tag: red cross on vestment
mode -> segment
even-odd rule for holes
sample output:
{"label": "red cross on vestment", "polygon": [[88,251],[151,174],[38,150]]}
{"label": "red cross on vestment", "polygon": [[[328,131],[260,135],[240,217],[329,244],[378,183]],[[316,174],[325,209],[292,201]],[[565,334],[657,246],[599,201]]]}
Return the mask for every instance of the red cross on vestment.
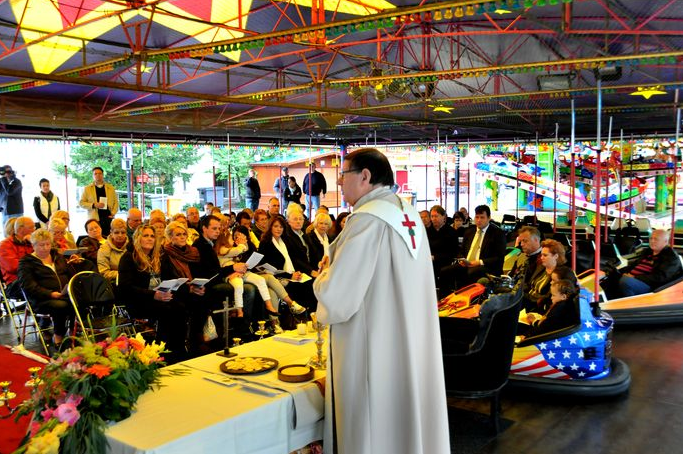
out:
{"label": "red cross on vestment", "polygon": [[412,246],[413,250],[414,249],[416,248],[415,239],[415,230],[412,228],[416,226],[415,222],[410,220],[407,214],[404,214],[405,220],[402,224],[404,226],[408,228],[408,232],[411,238]]}

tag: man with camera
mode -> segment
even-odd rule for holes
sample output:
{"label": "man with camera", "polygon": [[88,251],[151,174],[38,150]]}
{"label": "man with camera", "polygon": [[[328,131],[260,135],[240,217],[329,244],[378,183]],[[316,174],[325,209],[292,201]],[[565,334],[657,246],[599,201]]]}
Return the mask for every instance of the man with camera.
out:
{"label": "man with camera", "polygon": [[22,184],[20,180],[16,178],[15,172],[10,165],[0,166],[0,210],[2,213],[2,225],[4,226],[9,219],[23,216],[24,212],[23,205],[22,188]]}

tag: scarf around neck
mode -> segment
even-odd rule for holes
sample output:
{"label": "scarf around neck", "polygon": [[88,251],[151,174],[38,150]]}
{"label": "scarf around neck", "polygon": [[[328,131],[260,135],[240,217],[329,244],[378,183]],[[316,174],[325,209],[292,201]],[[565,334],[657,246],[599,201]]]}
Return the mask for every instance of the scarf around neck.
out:
{"label": "scarf around neck", "polygon": [[177,277],[181,277],[189,279],[192,279],[189,263],[198,263],[200,258],[198,250],[192,246],[186,246],[182,249],[172,245],[168,244],[164,246],[164,250],[169,259]]}

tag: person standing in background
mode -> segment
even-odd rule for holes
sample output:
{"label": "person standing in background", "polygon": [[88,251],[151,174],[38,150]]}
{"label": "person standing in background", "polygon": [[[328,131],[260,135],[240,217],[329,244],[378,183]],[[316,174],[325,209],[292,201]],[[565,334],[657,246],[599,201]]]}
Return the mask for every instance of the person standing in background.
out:
{"label": "person standing in background", "polygon": [[275,195],[278,199],[280,207],[285,206],[284,192],[288,185],[289,177],[288,171],[288,167],[281,167],[281,176],[276,179],[274,183],[273,188]]}
{"label": "person standing in background", "polygon": [[113,218],[118,211],[119,205],[118,198],[114,186],[104,181],[104,173],[102,168],[98,166],[93,168],[92,172],[94,181],[85,187],[79,203],[80,206],[88,210],[88,218],[93,219],[98,221],[102,230],[102,236],[105,237],[110,234],[110,225]]}
{"label": "person standing in background", "polygon": [[256,211],[258,208],[261,195],[260,185],[256,177],[256,173],[254,169],[249,169],[248,174],[249,175],[245,180],[245,190],[246,206],[252,210],[252,211]]}
{"label": "person standing in background", "polygon": [[304,178],[303,187],[303,191],[306,196],[306,205],[308,210],[317,209],[320,205],[320,194],[325,195],[327,191],[326,181],[324,175],[316,170],[316,166],[314,162],[311,162],[309,166],[310,172]]}
{"label": "person standing in background", "polygon": [[39,183],[40,189],[39,195],[34,198],[33,205],[36,216],[39,220],[42,228],[47,228],[47,225],[53,213],[60,210],[60,203],[58,198],[50,189],[50,182],[46,178],[42,178]]}
{"label": "person standing in background", "polygon": [[10,165],[0,166],[0,210],[3,216],[3,227],[10,218],[14,218],[23,217],[24,211],[22,193],[22,183],[16,176],[15,172]]}
{"label": "person standing in background", "polygon": [[291,176],[293,177],[289,177],[287,189],[286,187],[284,195],[285,204],[284,208],[287,209],[289,203],[294,202],[297,204],[300,204],[300,200],[302,193],[301,187],[297,183],[295,177]]}

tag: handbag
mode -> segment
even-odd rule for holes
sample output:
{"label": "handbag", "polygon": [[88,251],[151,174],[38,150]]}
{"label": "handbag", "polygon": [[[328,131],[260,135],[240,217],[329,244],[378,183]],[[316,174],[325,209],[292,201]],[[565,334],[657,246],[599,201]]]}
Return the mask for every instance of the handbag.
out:
{"label": "handbag", "polygon": [[216,339],[218,335],[215,325],[211,316],[208,316],[206,321],[203,327],[203,340],[206,342]]}

